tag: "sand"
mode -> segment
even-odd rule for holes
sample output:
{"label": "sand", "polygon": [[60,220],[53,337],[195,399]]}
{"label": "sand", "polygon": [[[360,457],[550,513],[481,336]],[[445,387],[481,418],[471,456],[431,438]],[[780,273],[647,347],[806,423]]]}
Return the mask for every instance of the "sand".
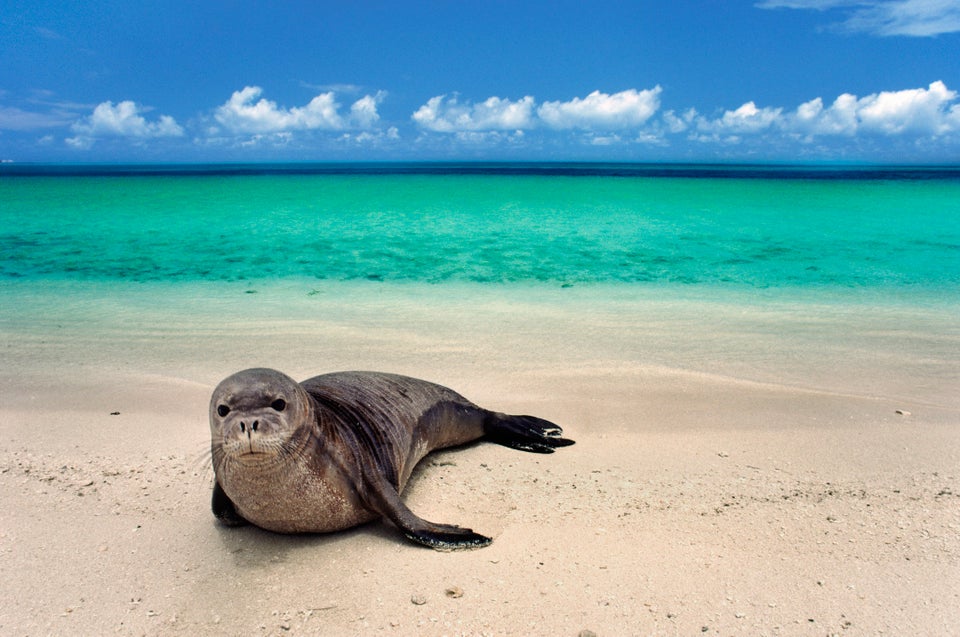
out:
{"label": "sand", "polygon": [[[196,287],[123,286],[110,289],[61,284],[40,297],[21,285],[5,284],[0,315],[0,575],[0,633],[7,635],[572,635],[929,635],[960,633],[960,327],[953,307],[937,306],[689,299],[571,289],[538,296],[524,292],[288,284]],[[210,390],[224,375],[252,365],[272,365],[299,377],[340,369],[379,369],[415,375],[451,386],[486,407],[543,416],[562,424],[576,445],[545,457],[484,443],[436,454],[422,462],[404,497],[413,510],[429,519],[468,526],[495,538],[490,548],[443,554],[408,543],[386,522],[329,535],[281,536],[252,528],[222,529],[211,519],[207,411]]]}

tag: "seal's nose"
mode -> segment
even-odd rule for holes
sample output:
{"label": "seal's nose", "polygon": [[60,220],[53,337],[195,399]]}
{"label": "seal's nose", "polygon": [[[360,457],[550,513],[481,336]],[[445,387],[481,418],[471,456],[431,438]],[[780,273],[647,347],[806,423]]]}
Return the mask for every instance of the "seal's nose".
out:
{"label": "seal's nose", "polygon": [[250,431],[247,431],[247,424],[243,421],[240,422],[240,428],[242,433],[247,433],[249,437],[251,432],[254,432],[258,430],[259,422],[258,420],[254,420],[250,426]]}

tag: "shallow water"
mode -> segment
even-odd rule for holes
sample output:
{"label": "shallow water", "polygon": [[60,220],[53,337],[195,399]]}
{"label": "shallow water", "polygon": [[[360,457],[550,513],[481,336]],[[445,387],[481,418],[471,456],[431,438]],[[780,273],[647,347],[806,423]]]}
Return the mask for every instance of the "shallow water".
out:
{"label": "shallow water", "polygon": [[212,385],[230,372],[253,366],[276,367],[298,378],[341,369],[372,369],[410,374],[461,387],[487,384],[510,387],[508,394],[524,395],[523,385],[568,387],[569,396],[587,406],[610,387],[633,386],[638,410],[643,408],[650,379],[674,379],[680,400],[704,384],[756,385],[775,392],[813,391],[824,395],[900,400],[906,409],[960,409],[960,302],[896,299],[887,296],[767,291],[671,293],[619,284],[564,288],[539,285],[455,283],[441,284],[287,279],[255,282],[172,282],[0,281],[0,345],[5,353],[0,382],[13,395],[27,396],[67,375],[83,383],[83,378],[172,378]]}
{"label": "shallow water", "polygon": [[161,169],[89,167],[0,176],[0,334],[6,351],[2,377],[13,384],[33,372],[44,379],[71,362],[77,371],[101,365],[207,382],[243,366],[272,365],[303,375],[357,366],[430,375],[435,378],[574,372],[598,377],[617,369],[632,374],[681,373],[868,397],[888,396],[953,409],[960,384],[960,170],[829,170],[646,167],[401,166],[285,170],[279,167]]}

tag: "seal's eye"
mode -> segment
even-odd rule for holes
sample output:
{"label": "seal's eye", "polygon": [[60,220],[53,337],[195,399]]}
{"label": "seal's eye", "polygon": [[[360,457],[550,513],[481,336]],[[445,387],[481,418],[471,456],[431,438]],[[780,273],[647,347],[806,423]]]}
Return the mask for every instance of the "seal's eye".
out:
{"label": "seal's eye", "polygon": [[270,405],[275,411],[281,412],[286,408],[286,402],[282,399],[277,399]]}
{"label": "seal's eye", "polygon": [[220,417],[225,417],[230,411],[229,407],[225,405],[222,404],[217,407],[217,412]]}

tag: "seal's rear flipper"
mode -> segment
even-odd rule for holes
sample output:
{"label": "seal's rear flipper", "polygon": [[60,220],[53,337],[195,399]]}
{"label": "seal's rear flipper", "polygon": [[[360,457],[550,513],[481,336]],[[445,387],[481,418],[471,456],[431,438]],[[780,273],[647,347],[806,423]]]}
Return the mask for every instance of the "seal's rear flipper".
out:
{"label": "seal's rear flipper", "polygon": [[553,453],[556,448],[574,444],[573,440],[561,438],[562,428],[551,422],[537,417],[522,415],[516,416],[499,413],[490,412],[484,422],[485,434],[486,439],[505,446],[526,451],[538,453]]}

